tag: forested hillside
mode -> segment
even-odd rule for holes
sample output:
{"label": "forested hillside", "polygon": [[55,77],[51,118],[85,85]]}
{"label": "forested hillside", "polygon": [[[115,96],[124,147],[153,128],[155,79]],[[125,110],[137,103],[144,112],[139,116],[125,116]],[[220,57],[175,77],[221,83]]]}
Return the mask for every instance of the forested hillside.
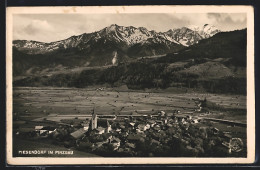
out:
{"label": "forested hillside", "polygon": [[164,89],[170,87],[189,88],[203,90],[215,93],[227,93],[246,94],[246,29],[235,31],[218,33],[210,38],[202,40],[198,43],[184,49],[178,52],[168,54],[162,57],[154,58],[145,58],[131,61],[119,62],[116,66],[112,66],[107,68],[99,68],[83,71],[79,73],[63,74],[57,74],[50,76],[38,76],[30,77],[14,82],[14,85],[21,86],[58,86],[81,87],[86,87],[92,85],[102,85],[117,86],[126,85],[131,89],[159,88]]}

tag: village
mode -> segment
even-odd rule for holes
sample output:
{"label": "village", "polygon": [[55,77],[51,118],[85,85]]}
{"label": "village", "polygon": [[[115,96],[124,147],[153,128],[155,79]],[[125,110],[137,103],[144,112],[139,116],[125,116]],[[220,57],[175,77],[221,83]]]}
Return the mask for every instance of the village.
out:
{"label": "village", "polygon": [[[117,91],[101,87],[96,89],[63,89],[35,88],[33,89],[21,88],[14,93],[20,97],[16,99],[14,110],[13,121],[14,146],[13,153],[18,156],[23,156],[17,153],[22,149],[27,150],[29,149],[34,150],[39,148],[43,144],[47,148],[61,148],[58,150],[74,151],[76,156],[88,157],[92,156],[111,157],[225,157],[246,157],[247,152],[246,143],[246,125],[244,112],[235,109],[243,108],[243,97],[239,96],[229,96],[198,94],[189,93],[187,94],[173,94],[154,92],[137,92],[124,89]],[[234,103],[239,103],[239,105],[234,105]]]}
{"label": "village", "polygon": [[224,156],[237,154],[243,150],[243,143],[241,139],[231,135],[230,132],[222,131],[211,125],[211,121],[190,116],[184,116],[179,114],[177,110],[175,114],[170,114],[163,111],[159,111],[158,114],[137,116],[130,115],[108,116],[97,115],[97,114],[93,108],[90,118],[85,119],[81,119],[77,117],[73,119],[65,119],[53,126],[47,126],[37,125],[34,130],[24,134],[17,132],[16,135],[23,135],[29,138],[45,139],[46,138],[51,139],[52,143],[56,145],[62,145],[67,148],[74,148],[78,150],[102,156],[139,157],[161,157],[194,156],[198,157],[209,156]]}

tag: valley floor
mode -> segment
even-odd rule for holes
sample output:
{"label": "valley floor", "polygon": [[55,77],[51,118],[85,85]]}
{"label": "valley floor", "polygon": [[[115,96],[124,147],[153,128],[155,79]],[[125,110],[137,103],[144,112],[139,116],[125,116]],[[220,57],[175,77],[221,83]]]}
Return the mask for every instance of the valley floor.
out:
{"label": "valley floor", "polygon": [[[36,87],[15,87],[13,90],[13,107],[14,129],[19,129],[20,132],[24,132],[33,131],[35,126],[39,124],[43,125],[46,120],[46,125],[68,119],[82,119],[84,120],[91,115],[93,107],[98,115],[145,115],[156,114],[160,111],[164,111],[168,114],[177,114],[180,116],[185,116],[189,115],[202,118],[213,118],[244,123],[246,124],[247,113],[246,112],[246,96],[238,95],[209,94],[201,93],[170,93],[162,90],[156,91],[138,91],[122,90],[110,88],[86,88],[82,89],[72,88]],[[220,123],[211,122],[216,127],[222,131],[228,131],[241,137],[246,144],[246,127],[233,127]],[[17,154],[17,150],[26,148],[35,149],[35,144],[37,147],[37,142],[20,139],[14,136],[14,149],[16,152],[15,157]],[[213,103],[219,108],[223,108],[224,111],[220,110],[211,110],[206,113],[202,111],[194,111],[199,109],[197,101],[205,99]],[[43,148],[52,148],[56,146],[48,142],[42,145]],[[74,157],[89,156],[94,156],[89,154],[84,155],[77,151],[77,155]]]}
{"label": "valley floor", "polygon": [[[200,115],[204,113],[196,113],[195,111],[198,107],[195,100],[200,99],[202,100],[206,98],[209,101],[226,110],[232,110],[227,113],[225,113],[218,111],[210,110],[211,114],[207,114],[207,117],[222,118],[246,123],[246,96],[240,95],[211,94],[207,93],[175,93],[165,92],[162,90],[156,92],[119,90],[111,88],[106,89],[98,88],[97,89],[91,88],[86,88],[82,89],[72,88],[34,87],[15,87],[13,91],[13,107],[14,113],[27,119],[33,119],[47,116],[52,114],[71,115],[79,115],[90,114],[95,107],[95,112],[100,115],[111,115],[129,114],[133,115],[144,114],[155,114],[159,111],[163,111],[171,113],[177,110],[182,114],[188,113],[189,114]],[[241,111],[238,113],[233,112],[236,109]]]}

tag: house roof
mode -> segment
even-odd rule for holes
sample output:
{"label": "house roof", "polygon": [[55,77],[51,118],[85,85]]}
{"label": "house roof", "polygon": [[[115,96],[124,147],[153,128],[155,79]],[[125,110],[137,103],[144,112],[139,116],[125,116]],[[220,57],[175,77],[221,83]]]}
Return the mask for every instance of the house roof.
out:
{"label": "house roof", "polygon": [[116,131],[119,132],[122,130],[118,128],[117,127]]}
{"label": "house roof", "polygon": [[161,130],[160,126],[154,126],[153,129],[157,130]]}
{"label": "house roof", "polygon": [[154,143],[159,145],[160,143],[160,142],[154,139],[153,140],[152,138],[151,143]]}
{"label": "house roof", "polygon": [[103,141],[101,142],[97,142],[95,143],[97,146],[101,146],[106,142]]}
{"label": "house roof", "polygon": [[162,123],[164,121],[160,120],[156,120],[157,123]]}
{"label": "house roof", "polygon": [[122,129],[124,129],[126,127],[123,125],[118,126]]}
{"label": "house roof", "polygon": [[97,129],[99,132],[106,129],[107,128],[99,127]]}
{"label": "house roof", "polygon": [[80,128],[82,129],[78,129],[78,130],[73,132],[70,134],[73,138],[77,139],[82,137],[82,136],[88,131],[83,129],[85,128]]}
{"label": "house roof", "polygon": [[140,124],[136,127],[141,128],[143,128],[147,125],[143,124]]}
{"label": "house roof", "polygon": [[153,120],[150,120],[147,122],[152,124],[156,122]]}
{"label": "house roof", "polygon": [[39,130],[43,128],[45,126],[35,126],[35,130]]}
{"label": "house roof", "polygon": [[129,123],[131,126],[134,126],[135,124],[136,123],[133,122]]}
{"label": "house roof", "polygon": [[40,130],[46,130],[53,131],[57,128],[48,126],[46,127],[44,127]]}
{"label": "house roof", "polygon": [[129,134],[127,138],[129,140],[141,140],[139,139],[143,137],[142,136],[138,134]]}
{"label": "house roof", "polygon": [[112,143],[114,141],[118,142],[122,141],[119,139],[120,138],[114,137],[112,139]]}
{"label": "house roof", "polygon": [[126,143],[125,145],[126,147],[135,148],[135,144],[133,143]]}

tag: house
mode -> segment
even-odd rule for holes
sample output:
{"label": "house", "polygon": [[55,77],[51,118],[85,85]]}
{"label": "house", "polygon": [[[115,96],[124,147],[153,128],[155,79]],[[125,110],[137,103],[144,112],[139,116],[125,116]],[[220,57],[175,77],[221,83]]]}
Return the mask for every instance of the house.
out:
{"label": "house", "polygon": [[153,128],[154,130],[159,132],[161,129],[162,128],[158,125],[155,125]]}
{"label": "house", "polygon": [[130,124],[129,122],[130,126],[134,128],[135,124],[135,122],[130,122]]}
{"label": "house", "polygon": [[187,123],[184,117],[183,119],[182,117],[181,121],[183,124],[187,124]]}
{"label": "house", "polygon": [[172,127],[173,125],[169,123],[167,125],[168,127]]}
{"label": "house", "polygon": [[125,129],[125,126],[121,124],[120,123],[120,127],[119,125],[120,129]]}
{"label": "house", "polygon": [[82,123],[81,126],[83,126],[84,130],[88,130],[90,125],[90,122],[86,122],[86,121]]}
{"label": "house", "polygon": [[71,133],[70,136],[71,136],[75,139],[78,139],[83,137],[87,131],[88,130],[84,130],[84,128],[81,128]]}
{"label": "house", "polygon": [[192,123],[196,124],[199,123],[199,119],[194,119],[193,118]]}
{"label": "house", "polygon": [[101,134],[105,133],[106,128],[100,127],[99,127],[96,129],[98,134]]}
{"label": "house", "polygon": [[41,135],[45,135],[53,133],[56,129],[56,128],[48,126],[47,127],[41,126],[35,126],[35,131]]}
{"label": "house", "polygon": [[115,131],[119,133],[121,133],[121,129],[117,128]]}
{"label": "house", "polygon": [[50,134],[54,132],[55,130],[56,132],[56,128],[54,127],[46,126],[48,127],[42,127],[44,128],[40,129],[40,134],[47,133],[45,134]]}
{"label": "house", "polygon": [[180,114],[180,110],[175,110],[174,113],[179,114]]}
{"label": "house", "polygon": [[151,127],[150,124],[146,124],[145,126],[145,130],[151,129],[149,128]]}
{"label": "house", "polygon": [[162,121],[164,122],[162,123],[167,124],[168,120],[167,118]]}
{"label": "house", "polygon": [[118,152],[122,152],[120,153],[124,152],[124,149],[123,148],[119,148],[117,151]]}
{"label": "house", "polygon": [[128,143],[128,141],[125,145],[125,147],[133,149],[136,147],[134,143]]}
{"label": "house", "polygon": [[198,109],[195,109],[196,112],[200,112],[202,108],[202,107],[199,106]]}
{"label": "house", "polygon": [[143,133],[145,132],[139,129],[136,129],[136,132],[139,133]]}
{"label": "house", "polygon": [[219,133],[219,129],[215,128],[212,129],[212,130],[214,134],[218,134]]}
{"label": "house", "polygon": [[127,141],[130,142],[134,142],[138,141],[143,137],[141,135],[137,134],[129,134],[127,138]]}
{"label": "house", "polygon": [[145,125],[144,124],[140,124],[138,125],[136,130],[139,131],[137,130],[141,131],[145,131],[146,129],[145,130]]}
{"label": "house", "polygon": [[178,118],[176,117],[174,117],[173,121],[176,125],[178,122]]}
{"label": "house", "polygon": [[127,132],[122,132],[121,135],[123,137],[127,137],[129,133]]}
{"label": "house", "polygon": [[37,131],[41,130],[44,126],[35,126],[35,131]]}
{"label": "house", "polygon": [[116,150],[120,147],[120,144],[121,140],[119,138],[113,137],[110,142],[113,146],[115,151]]}
{"label": "house", "polygon": [[153,139],[149,142],[152,144],[160,145],[160,142],[154,139]]}
{"label": "house", "polygon": [[167,122],[168,123],[174,123],[174,120],[171,118],[169,118]]}
{"label": "house", "polygon": [[153,120],[149,120],[148,122],[150,125],[150,127],[152,127],[157,123]]}
{"label": "house", "polygon": [[105,143],[107,142],[104,141],[100,142],[96,142],[95,144],[96,148],[102,147],[101,146]]}
{"label": "house", "polygon": [[138,125],[136,130],[139,131],[145,131],[150,128],[150,125],[148,124],[140,124]]}
{"label": "house", "polygon": [[82,127],[84,128],[84,130],[88,131],[89,127],[89,125],[87,126]]}
{"label": "house", "polygon": [[163,111],[161,111],[157,114],[163,117],[164,115],[165,117],[165,112]]}
{"label": "house", "polygon": [[193,117],[189,115],[185,117],[188,119],[186,120],[191,120],[192,118]]}
{"label": "house", "polygon": [[110,134],[106,133],[104,135],[105,137],[105,141],[109,143],[110,143],[111,139],[112,141],[113,136]]}
{"label": "house", "polygon": [[47,135],[47,130],[41,130],[43,129],[39,130],[39,134],[42,135]]}
{"label": "house", "polygon": [[156,124],[162,125],[164,122],[161,120],[156,120]]}

